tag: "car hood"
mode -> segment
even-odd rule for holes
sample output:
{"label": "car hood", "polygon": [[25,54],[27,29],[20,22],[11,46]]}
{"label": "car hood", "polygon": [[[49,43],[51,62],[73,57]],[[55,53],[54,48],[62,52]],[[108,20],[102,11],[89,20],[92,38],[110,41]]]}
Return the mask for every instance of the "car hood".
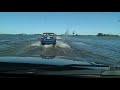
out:
{"label": "car hood", "polygon": [[67,65],[71,64],[82,65],[91,65],[91,63],[84,61],[80,60],[82,61],[76,61],[65,59],[56,58],[52,59],[46,59],[39,57],[0,57],[0,62],[4,62],[15,63],[22,63],[35,64],[41,64],[54,65]]}

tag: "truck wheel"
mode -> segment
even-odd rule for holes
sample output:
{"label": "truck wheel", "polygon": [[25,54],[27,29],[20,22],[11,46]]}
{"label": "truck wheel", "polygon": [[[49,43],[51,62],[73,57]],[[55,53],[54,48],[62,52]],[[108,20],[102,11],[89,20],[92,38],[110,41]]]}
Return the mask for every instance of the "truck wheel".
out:
{"label": "truck wheel", "polygon": [[45,45],[45,43],[40,43],[43,45]]}

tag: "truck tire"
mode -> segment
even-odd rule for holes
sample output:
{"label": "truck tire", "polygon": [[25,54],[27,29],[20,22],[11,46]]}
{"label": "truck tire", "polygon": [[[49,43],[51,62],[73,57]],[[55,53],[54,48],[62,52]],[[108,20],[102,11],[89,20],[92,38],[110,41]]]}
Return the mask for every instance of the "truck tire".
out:
{"label": "truck tire", "polygon": [[45,43],[40,43],[43,45],[45,45]]}
{"label": "truck tire", "polygon": [[53,43],[53,46],[57,45],[55,44],[57,43]]}

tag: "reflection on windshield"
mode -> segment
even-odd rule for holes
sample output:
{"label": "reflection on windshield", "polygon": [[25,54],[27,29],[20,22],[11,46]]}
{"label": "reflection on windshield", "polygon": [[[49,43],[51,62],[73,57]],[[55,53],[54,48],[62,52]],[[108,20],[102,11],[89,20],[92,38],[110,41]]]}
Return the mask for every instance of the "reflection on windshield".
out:
{"label": "reflection on windshield", "polygon": [[56,57],[54,56],[50,56],[44,55],[40,55],[41,58],[46,59],[54,59]]}

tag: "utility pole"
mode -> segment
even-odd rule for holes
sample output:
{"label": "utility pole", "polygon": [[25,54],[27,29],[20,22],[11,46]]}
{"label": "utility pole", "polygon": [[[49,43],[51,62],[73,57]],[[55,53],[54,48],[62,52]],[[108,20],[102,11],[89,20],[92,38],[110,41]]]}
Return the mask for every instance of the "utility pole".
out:
{"label": "utility pole", "polygon": [[74,27],[73,36],[75,33],[75,24]]}

